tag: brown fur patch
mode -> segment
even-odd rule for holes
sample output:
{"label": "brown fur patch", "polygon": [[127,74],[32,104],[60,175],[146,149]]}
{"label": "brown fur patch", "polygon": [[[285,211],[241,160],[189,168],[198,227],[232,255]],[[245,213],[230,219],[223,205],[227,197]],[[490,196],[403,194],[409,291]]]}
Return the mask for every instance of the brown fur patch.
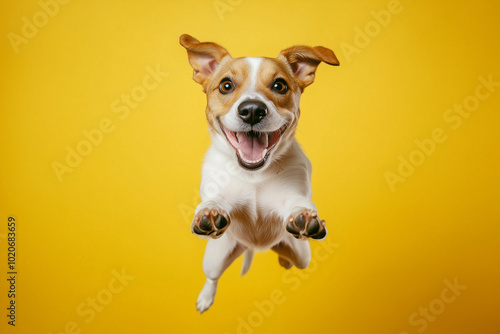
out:
{"label": "brown fur patch", "polygon": [[265,249],[271,247],[276,240],[278,239],[282,232],[283,222],[277,215],[262,217],[261,216],[255,217],[252,216],[248,208],[244,207],[240,207],[231,212],[231,216],[232,222],[237,222],[236,224],[232,224],[230,229],[227,229],[229,233],[234,232],[233,235],[237,236],[243,244],[259,249]]}
{"label": "brown fur patch", "polygon": [[[278,112],[282,115],[286,115],[285,109],[294,113],[299,106],[294,104],[293,94],[300,94],[299,88],[286,66],[283,62],[277,59],[269,58],[264,58],[259,69],[257,90],[265,96],[269,100],[274,102]],[[288,86],[288,91],[284,94],[280,94],[272,90],[272,86],[274,81],[279,78],[284,79]]]}
{"label": "brown fur patch", "polygon": [[[209,125],[214,131],[217,128],[215,124],[216,120],[228,112],[231,107],[248,87],[249,83],[250,65],[242,58],[231,59],[221,64],[219,69],[214,74],[209,83],[204,87],[207,98],[207,103],[206,114]],[[234,85],[234,90],[227,94],[222,94],[219,90],[219,86],[223,78],[230,78]]]}

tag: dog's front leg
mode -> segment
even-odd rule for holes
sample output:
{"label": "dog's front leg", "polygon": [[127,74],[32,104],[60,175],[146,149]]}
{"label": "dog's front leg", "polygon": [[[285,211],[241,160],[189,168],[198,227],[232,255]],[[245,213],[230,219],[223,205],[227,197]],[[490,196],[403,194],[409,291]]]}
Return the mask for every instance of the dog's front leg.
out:
{"label": "dog's front leg", "polygon": [[200,190],[201,203],[195,208],[195,215],[191,227],[191,231],[196,234],[202,236],[208,236],[215,239],[221,237],[224,232],[228,229],[231,223],[231,212],[234,206],[232,201],[234,191],[230,186],[235,183],[232,176],[224,170],[223,166],[218,165],[220,159],[215,156],[213,152],[218,152],[211,150],[207,156],[205,164],[203,168]]}
{"label": "dog's front leg", "polygon": [[203,269],[207,278],[197,300],[197,309],[201,314],[208,309],[213,303],[215,297],[218,280],[222,274],[236,258],[242,254],[247,249],[245,247],[226,235],[222,235],[222,237],[216,240],[214,239],[209,240],[207,244],[203,261]]}
{"label": "dog's front leg", "polygon": [[191,225],[191,232],[203,236],[208,236],[215,239],[221,237],[224,232],[226,231],[229,226],[231,221],[228,213],[213,201],[203,201],[196,209],[195,216]]}
{"label": "dog's front leg", "polygon": [[297,195],[289,197],[286,202],[285,209],[282,216],[285,217],[285,227],[288,232],[292,234],[295,238],[300,239],[311,238],[320,240],[325,238],[327,234],[327,230],[325,221],[320,219],[316,207],[308,197],[297,194]]}

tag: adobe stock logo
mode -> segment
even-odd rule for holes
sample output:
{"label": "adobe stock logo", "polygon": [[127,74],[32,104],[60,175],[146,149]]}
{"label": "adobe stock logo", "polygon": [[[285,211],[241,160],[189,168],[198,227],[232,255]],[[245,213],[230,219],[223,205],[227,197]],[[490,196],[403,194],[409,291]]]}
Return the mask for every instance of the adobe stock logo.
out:
{"label": "adobe stock logo", "polygon": [[[383,173],[388,185],[393,193],[396,189],[396,185],[403,183],[414,174],[417,168],[422,165],[438,150],[438,146],[447,141],[449,137],[445,128],[437,127],[432,130],[429,138],[417,139],[413,140],[416,148],[406,155],[400,155],[397,157],[398,161],[398,166],[394,172],[387,170]],[[444,111],[442,115],[443,120],[453,132],[457,130],[462,126],[464,120],[467,119],[480,107],[481,103],[489,99],[500,85],[500,81],[494,81],[492,73],[487,76],[478,76],[479,84],[476,85],[474,93],[465,97],[461,103],[454,103],[453,106]],[[448,133],[452,132],[448,129]]]}
{"label": "adobe stock logo", "polygon": [[231,12],[244,1],[242,0],[214,0],[213,3],[214,8],[218,16],[221,21],[224,21],[224,16],[226,12]]}
{"label": "adobe stock logo", "polygon": [[59,182],[63,182],[65,176],[72,173],[78,167],[82,164],[85,158],[92,154],[93,151],[103,143],[107,135],[111,134],[121,122],[125,120],[131,115],[132,111],[137,110],[142,102],[162,83],[169,73],[162,70],[157,63],[156,67],[146,66],[145,70],[146,72],[139,84],[135,85],[127,92],[122,94],[111,102],[110,109],[116,116],[117,120],[107,117],[102,118],[94,128],[81,130],[81,134],[84,138],[74,145],[67,145],[65,149],[66,151],[65,159],[60,161],[54,160],[51,165],[54,172]]}
{"label": "adobe stock logo", "polygon": [[[440,315],[444,313],[448,306],[455,302],[457,299],[469,286],[458,283],[458,277],[455,277],[452,282],[446,278],[443,282],[445,286],[441,291],[438,297],[431,300],[428,304],[423,307],[419,307],[418,311],[413,312],[409,317],[408,320],[409,325],[413,327],[419,333],[423,333],[428,328],[429,324],[437,320]],[[402,331],[398,334],[411,334],[407,331]]]}
{"label": "adobe stock logo", "polygon": [[[267,319],[271,318],[279,307],[287,301],[287,295],[292,294],[300,288],[306,280],[308,280],[312,274],[318,271],[322,264],[329,260],[341,245],[332,240],[332,238],[327,238],[318,243],[317,247],[312,249],[311,260],[308,267],[304,269],[293,269],[284,271],[281,278],[283,283],[287,285],[286,289],[277,288],[271,291],[268,298],[253,301],[254,308],[250,313],[243,315],[237,317],[238,325],[233,333],[240,334],[253,334],[259,332],[258,329],[263,326]],[[231,334],[226,331],[225,334]]]}
{"label": "adobe stock logo", "polygon": [[358,25],[354,29],[355,35],[352,43],[342,42],[339,46],[348,64],[352,61],[352,55],[356,54],[360,54],[362,50],[369,46],[372,40],[381,34],[382,30],[388,26],[391,22],[393,17],[399,14],[403,11],[404,7],[399,0],[391,0],[386,4],[386,9],[382,9],[377,11],[371,10],[370,14],[373,19],[369,21],[361,29]]}
{"label": "adobe stock logo", "polygon": [[21,19],[23,24],[21,28],[21,34],[10,32],[6,35],[15,53],[19,53],[21,44],[28,44],[29,41],[35,38],[38,34],[40,29],[44,27],[49,23],[50,19],[55,17],[60,12],[60,5],[68,4],[70,0],[42,0],[38,1],[39,8],[41,9],[32,15],[31,20],[24,15]]}
{"label": "adobe stock logo", "polygon": [[[134,280],[136,276],[129,275],[124,267],[119,271],[115,269],[111,270],[112,277],[109,279],[107,285],[96,293],[86,297],[86,299],[76,306],[75,314],[79,316],[79,318],[70,320],[65,323],[64,326],[55,332],[49,332],[49,334],[79,334],[83,332],[88,333],[89,331],[88,325],[96,319],[108,306],[110,304],[129,286],[130,282]],[[87,331],[84,330],[87,325]]]}

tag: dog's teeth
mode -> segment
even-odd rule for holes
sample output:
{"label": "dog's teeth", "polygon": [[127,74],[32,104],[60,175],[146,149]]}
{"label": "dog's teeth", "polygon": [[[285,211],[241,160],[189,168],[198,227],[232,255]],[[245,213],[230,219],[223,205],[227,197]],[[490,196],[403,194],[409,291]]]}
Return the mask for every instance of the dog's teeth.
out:
{"label": "dog's teeth", "polygon": [[266,158],[265,157],[268,151],[268,149],[266,149],[263,151],[262,158]]}

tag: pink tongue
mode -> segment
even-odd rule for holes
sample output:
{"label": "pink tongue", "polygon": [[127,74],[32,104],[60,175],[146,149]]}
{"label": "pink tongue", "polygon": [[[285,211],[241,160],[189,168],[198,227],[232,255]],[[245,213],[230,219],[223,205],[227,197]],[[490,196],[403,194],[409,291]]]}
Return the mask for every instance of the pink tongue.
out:
{"label": "pink tongue", "polygon": [[259,161],[263,159],[263,151],[267,148],[268,144],[268,138],[267,134],[263,133],[258,135],[255,133],[250,133],[241,132],[237,133],[239,145],[238,147],[241,151],[242,158],[248,161]]}

